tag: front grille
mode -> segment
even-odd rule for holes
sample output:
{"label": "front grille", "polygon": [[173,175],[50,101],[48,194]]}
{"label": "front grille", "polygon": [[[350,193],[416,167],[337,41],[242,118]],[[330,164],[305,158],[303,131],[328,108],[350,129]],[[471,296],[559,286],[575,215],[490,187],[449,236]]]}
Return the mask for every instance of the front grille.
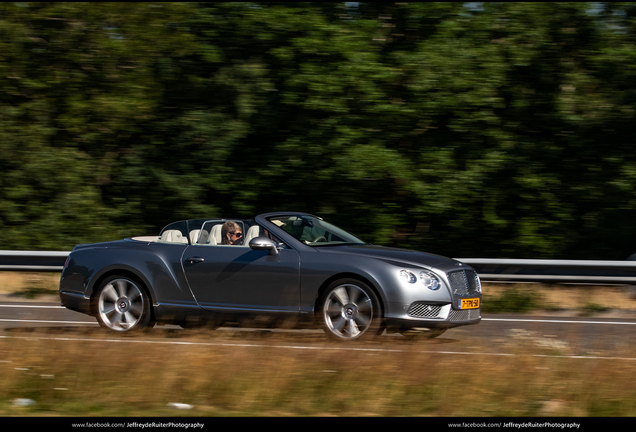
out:
{"label": "front grille", "polygon": [[442,305],[423,303],[425,302],[414,302],[409,308],[408,312],[407,312],[409,316],[420,318],[438,318],[442,307]]}
{"label": "front grille", "polygon": [[447,274],[450,285],[452,294],[459,297],[474,296],[479,294],[481,290],[479,278],[476,272],[469,270],[459,270]]}
{"label": "front grille", "polygon": [[480,318],[480,309],[471,309],[467,310],[451,310],[448,319],[450,321],[466,321],[478,319]]}

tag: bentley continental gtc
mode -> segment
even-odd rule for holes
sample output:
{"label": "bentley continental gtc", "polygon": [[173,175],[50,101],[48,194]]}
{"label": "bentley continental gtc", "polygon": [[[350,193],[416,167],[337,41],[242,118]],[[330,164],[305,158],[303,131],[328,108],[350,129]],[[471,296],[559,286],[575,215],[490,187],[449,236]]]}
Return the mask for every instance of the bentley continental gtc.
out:
{"label": "bentley continental gtc", "polygon": [[70,253],[63,270],[59,289],[62,305],[69,309],[94,316],[102,327],[115,331],[126,332],[162,324],[219,326],[257,317],[323,328],[327,335],[343,340],[371,337],[383,332],[409,334],[420,333],[434,338],[450,328],[480,323],[481,286],[478,274],[469,266],[458,261],[429,253],[372,245],[316,216],[294,212],[278,212],[259,215],[252,219],[203,219],[179,221],[167,225],[158,236],[136,237],[102,243],[78,245]]}

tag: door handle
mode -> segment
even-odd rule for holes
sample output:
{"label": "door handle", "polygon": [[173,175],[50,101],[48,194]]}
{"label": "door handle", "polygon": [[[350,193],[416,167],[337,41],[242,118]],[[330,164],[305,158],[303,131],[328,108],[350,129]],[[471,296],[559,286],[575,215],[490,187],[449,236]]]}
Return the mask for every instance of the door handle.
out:
{"label": "door handle", "polygon": [[204,261],[204,258],[195,256],[187,259],[185,261],[189,263],[199,263]]}

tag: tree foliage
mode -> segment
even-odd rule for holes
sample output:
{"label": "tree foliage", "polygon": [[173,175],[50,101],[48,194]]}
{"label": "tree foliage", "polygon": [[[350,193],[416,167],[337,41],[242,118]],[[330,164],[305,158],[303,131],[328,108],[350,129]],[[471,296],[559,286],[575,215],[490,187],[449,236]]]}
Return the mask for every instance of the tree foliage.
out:
{"label": "tree foliage", "polygon": [[636,93],[636,8],[630,3],[503,3],[0,3],[0,237],[5,249],[69,249],[75,244],[153,233],[172,220],[206,217],[249,217],[260,212],[292,209],[318,214],[374,243],[412,247],[452,256],[623,259],[636,249],[636,153],[632,152]]}

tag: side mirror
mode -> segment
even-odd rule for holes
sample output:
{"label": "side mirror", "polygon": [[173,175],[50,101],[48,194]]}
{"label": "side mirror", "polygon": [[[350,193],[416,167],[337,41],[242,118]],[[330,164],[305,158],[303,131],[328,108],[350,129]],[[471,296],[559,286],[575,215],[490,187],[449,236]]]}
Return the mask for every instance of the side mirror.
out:
{"label": "side mirror", "polygon": [[276,243],[270,239],[266,237],[257,237],[252,239],[249,243],[249,247],[254,250],[268,250],[270,255],[277,255],[278,251]]}

